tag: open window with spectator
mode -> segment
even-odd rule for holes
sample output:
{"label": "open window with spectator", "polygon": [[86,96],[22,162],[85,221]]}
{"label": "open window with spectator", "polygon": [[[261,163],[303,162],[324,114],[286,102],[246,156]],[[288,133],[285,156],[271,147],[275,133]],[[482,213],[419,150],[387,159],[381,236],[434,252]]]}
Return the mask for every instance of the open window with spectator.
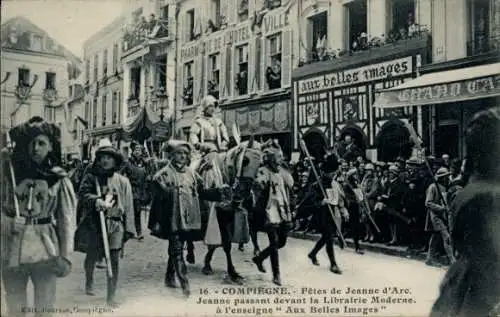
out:
{"label": "open window with spectator", "polygon": [[208,74],[207,93],[213,96],[218,99],[220,95],[220,89],[221,61],[221,57],[220,53],[216,53],[208,56],[208,65],[209,69]]}
{"label": "open window with spectator", "polygon": [[187,25],[186,30],[187,34],[186,35],[186,39],[187,41],[191,41],[195,39],[195,10],[193,9],[189,10],[188,10],[186,14],[186,21]]}
{"label": "open window with spectator", "polygon": [[236,87],[236,93],[240,96],[249,94],[248,93],[248,45],[243,45],[236,48],[236,72],[237,70],[235,83]]}
{"label": "open window with spectator", "polygon": [[21,87],[29,87],[30,85],[30,70],[26,68],[19,68],[18,71],[18,86]]}
{"label": "open window with spectator", "polygon": [[394,37],[398,39],[405,39],[414,36],[418,30],[415,19],[415,0],[401,0],[397,1],[391,1],[391,8],[389,17],[391,17],[391,23],[389,24],[391,28],[389,36]]}
{"label": "open window with spectator", "polygon": [[311,53],[310,59],[314,61],[319,61],[324,60],[328,47],[327,42],[328,20],[326,11],[315,15],[309,18],[308,25],[309,52]]}
{"label": "open window with spectator", "polygon": [[247,20],[249,17],[249,13],[248,0],[238,0],[237,10],[238,22],[242,22]]}
{"label": "open window with spectator", "polygon": [[192,61],[184,64],[183,75],[183,97],[184,103],[187,107],[188,106],[193,104],[194,89],[193,84],[194,84],[193,79],[193,70],[194,62]]}
{"label": "open window with spectator", "polygon": [[500,19],[500,5],[498,1],[490,0],[471,0],[467,2],[468,6],[468,43],[467,47],[469,56],[480,54],[499,49],[500,45],[500,22],[495,20]]}
{"label": "open window with spectator", "polygon": [[141,77],[140,79],[141,68],[139,67],[133,67],[130,72],[131,78],[130,83],[131,87],[130,92],[131,90],[131,93],[129,97],[129,100],[134,100],[138,101],[140,96],[141,91],[140,90],[140,85]]}
{"label": "open window with spectator", "polygon": [[357,0],[349,2],[345,5],[346,9],[346,39],[347,43],[346,47],[350,50],[355,51],[366,49],[368,48],[367,25],[367,0]]}
{"label": "open window with spectator", "polygon": [[281,83],[282,71],[281,67],[282,57],[282,40],[281,33],[279,33],[268,37],[267,42],[268,46],[267,55],[267,66],[265,76],[267,84],[267,88],[270,90],[281,88]]}

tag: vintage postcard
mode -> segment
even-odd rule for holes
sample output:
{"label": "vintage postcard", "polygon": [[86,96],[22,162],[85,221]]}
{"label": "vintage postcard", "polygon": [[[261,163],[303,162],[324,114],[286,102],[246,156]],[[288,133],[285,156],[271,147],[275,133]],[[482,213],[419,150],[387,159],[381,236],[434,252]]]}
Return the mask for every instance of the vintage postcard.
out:
{"label": "vintage postcard", "polygon": [[231,316],[374,316],[491,317],[500,315],[500,0],[4,0],[1,6],[1,144],[1,316]]}

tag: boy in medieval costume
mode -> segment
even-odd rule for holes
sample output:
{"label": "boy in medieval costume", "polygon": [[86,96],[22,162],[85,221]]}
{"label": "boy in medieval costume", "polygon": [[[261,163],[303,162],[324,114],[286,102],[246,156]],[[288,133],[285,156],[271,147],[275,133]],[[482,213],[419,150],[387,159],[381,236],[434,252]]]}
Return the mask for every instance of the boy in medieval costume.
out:
{"label": "boy in medieval costume", "polygon": [[[291,200],[291,192],[293,189],[294,182],[290,173],[282,167],[283,153],[278,143],[275,141],[262,149],[264,154],[264,166],[260,168],[257,176],[255,190],[256,204],[254,211],[255,225],[260,229],[264,229],[267,233],[269,240],[269,246],[252,259],[257,266],[258,270],[264,273],[266,272],[262,262],[268,257],[270,257],[273,276],[273,283],[281,286],[281,282],[278,250],[285,246],[288,232],[293,226],[292,210],[294,210]],[[259,219],[264,223],[258,224]]]}
{"label": "boy in medieval costume", "polygon": [[[61,159],[60,132],[59,128],[39,117],[34,117],[27,122],[11,129],[9,135],[15,144],[13,151],[4,150],[2,181],[1,245],[2,272],[9,315],[15,316],[25,314],[22,310],[28,305],[27,296],[27,283],[30,278],[34,287],[34,306],[40,310],[54,308],[56,293],[56,278],[68,275],[71,269],[71,264],[68,258],[73,249],[73,236],[76,224],[75,214],[76,206],[76,198],[71,181],[64,170],[60,167]],[[43,311],[38,311],[35,316],[40,316]]]}
{"label": "boy in medieval costume", "polygon": [[[112,145],[109,139],[102,139],[96,151],[94,164],[85,172],[78,194],[80,201],[85,212],[79,225],[85,227],[87,243],[87,250],[84,264],[85,274],[85,283],[86,295],[94,296],[94,279],[93,275],[95,266],[98,260],[106,257],[103,237],[105,233],[108,238],[110,263],[106,264],[111,267],[112,275],[108,274],[107,289],[107,304],[115,308],[118,304],[115,299],[119,270],[119,263],[120,253],[126,241],[133,236],[134,217],[132,187],[128,179],[117,172],[121,166],[123,159],[122,155]],[[106,228],[101,228],[100,212],[104,212]]]}
{"label": "boy in medieval costume", "polygon": [[187,277],[187,270],[183,255],[183,247],[185,243],[197,240],[202,228],[202,217],[200,207],[200,200],[221,201],[230,195],[228,187],[204,189],[202,180],[196,172],[189,168],[192,150],[192,146],[186,141],[172,140],[167,143],[166,151],[171,155],[171,163],[157,172],[153,178],[153,196],[148,226],[152,235],[158,238],[169,241],[167,270],[165,276],[165,285],[172,288],[176,287],[175,276],[179,279],[181,287],[185,296],[190,296],[190,289]]}
{"label": "boy in medieval costume", "polygon": [[[337,229],[341,231],[342,215],[346,220],[349,218],[346,206],[347,204],[342,185],[335,180],[335,175],[340,165],[337,158],[336,154],[331,154],[326,157],[322,167],[324,173],[322,179],[323,185],[328,196],[322,200],[321,205],[313,214],[313,219],[317,227],[321,234],[321,238],[316,243],[313,249],[308,255],[313,265],[319,265],[317,258],[317,254],[324,246],[330,262],[330,271],[336,274],[342,273],[337,264],[334,251],[334,239]],[[322,196],[318,185],[314,188],[319,192],[318,196]],[[330,204],[333,215],[327,205]]]}

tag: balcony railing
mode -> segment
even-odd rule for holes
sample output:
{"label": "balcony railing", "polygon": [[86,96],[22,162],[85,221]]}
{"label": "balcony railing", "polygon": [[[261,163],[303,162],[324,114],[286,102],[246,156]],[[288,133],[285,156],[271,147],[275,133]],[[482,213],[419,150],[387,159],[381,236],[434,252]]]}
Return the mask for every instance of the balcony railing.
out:
{"label": "balcony railing", "polygon": [[413,47],[416,43],[420,43],[423,41],[428,41],[430,38],[430,33],[426,28],[422,27],[413,32],[411,35],[401,34],[398,32],[390,32],[387,38],[383,35],[376,37],[370,38],[364,33],[355,41],[350,49],[346,50],[334,50],[327,48],[314,49],[308,52],[308,56],[307,59],[302,58],[299,62],[299,67],[309,64],[325,61],[348,58],[351,56],[360,57],[373,54],[375,55],[383,54],[384,50],[399,48],[402,50]]}
{"label": "balcony railing", "polygon": [[160,39],[169,37],[169,25],[167,19],[151,19],[150,21],[146,21],[144,17],[138,24],[128,26],[123,37],[123,50],[127,51],[137,46],[145,43],[146,41],[154,39]]}
{"label": "balcony railing", "polygon": [[476,37],[476,39],[472,41],[467,42],[467,55],[472,56],[487,53],[500,51],[500,36],[491,36],[489,37],[483,36],[479,37]]}

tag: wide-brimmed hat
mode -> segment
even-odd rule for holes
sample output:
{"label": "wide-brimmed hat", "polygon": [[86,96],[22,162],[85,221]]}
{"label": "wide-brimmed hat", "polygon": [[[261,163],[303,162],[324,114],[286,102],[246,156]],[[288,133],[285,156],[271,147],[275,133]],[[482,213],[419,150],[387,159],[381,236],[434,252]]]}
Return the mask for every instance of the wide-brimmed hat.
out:
{"label": "wide-brimmed hat", "polygon": [[164,151],[165,151],[171,154],[172,154],[180,150],[185,150],[190,154],[193,150],[193,146],[189,142],[181,140],[170,140],[165,144]]}
{"label": "wide-brimmed hat", "polygon": [[435,174],[435,178],[436,180],[450,175],[450,173],[448,169],[444,167],[440,167]]}
{"label": "wide-brimmed hat", "polygon": [[410,157],[406,162],[407,165],[420,165],[420,162],[418,158],[414,157]]}
{"label": "wide-brimmed hat", "polygon": [[396,165],[392,164],[391,164],[388,169],[389,173],[394,173],[398,174],[400,172],[398,167]]}
{"label": "wide-brimmed hat", "polygon": [[373,164],[372,163],[368,163],[364,165],[364,169],[367,170],[373,170],[375,169]]}
{"label": "wide-brimmed hat", "polygon": [[99,143],[98,147],[95,153],[96,158],[96,162],[97,161],[99,157],[105,154],[112,156],[116,161],[116,166],[120,166],[123,162],[124,159],[121,153],[116,149],[108,138],[104,138],[99,141]]}

